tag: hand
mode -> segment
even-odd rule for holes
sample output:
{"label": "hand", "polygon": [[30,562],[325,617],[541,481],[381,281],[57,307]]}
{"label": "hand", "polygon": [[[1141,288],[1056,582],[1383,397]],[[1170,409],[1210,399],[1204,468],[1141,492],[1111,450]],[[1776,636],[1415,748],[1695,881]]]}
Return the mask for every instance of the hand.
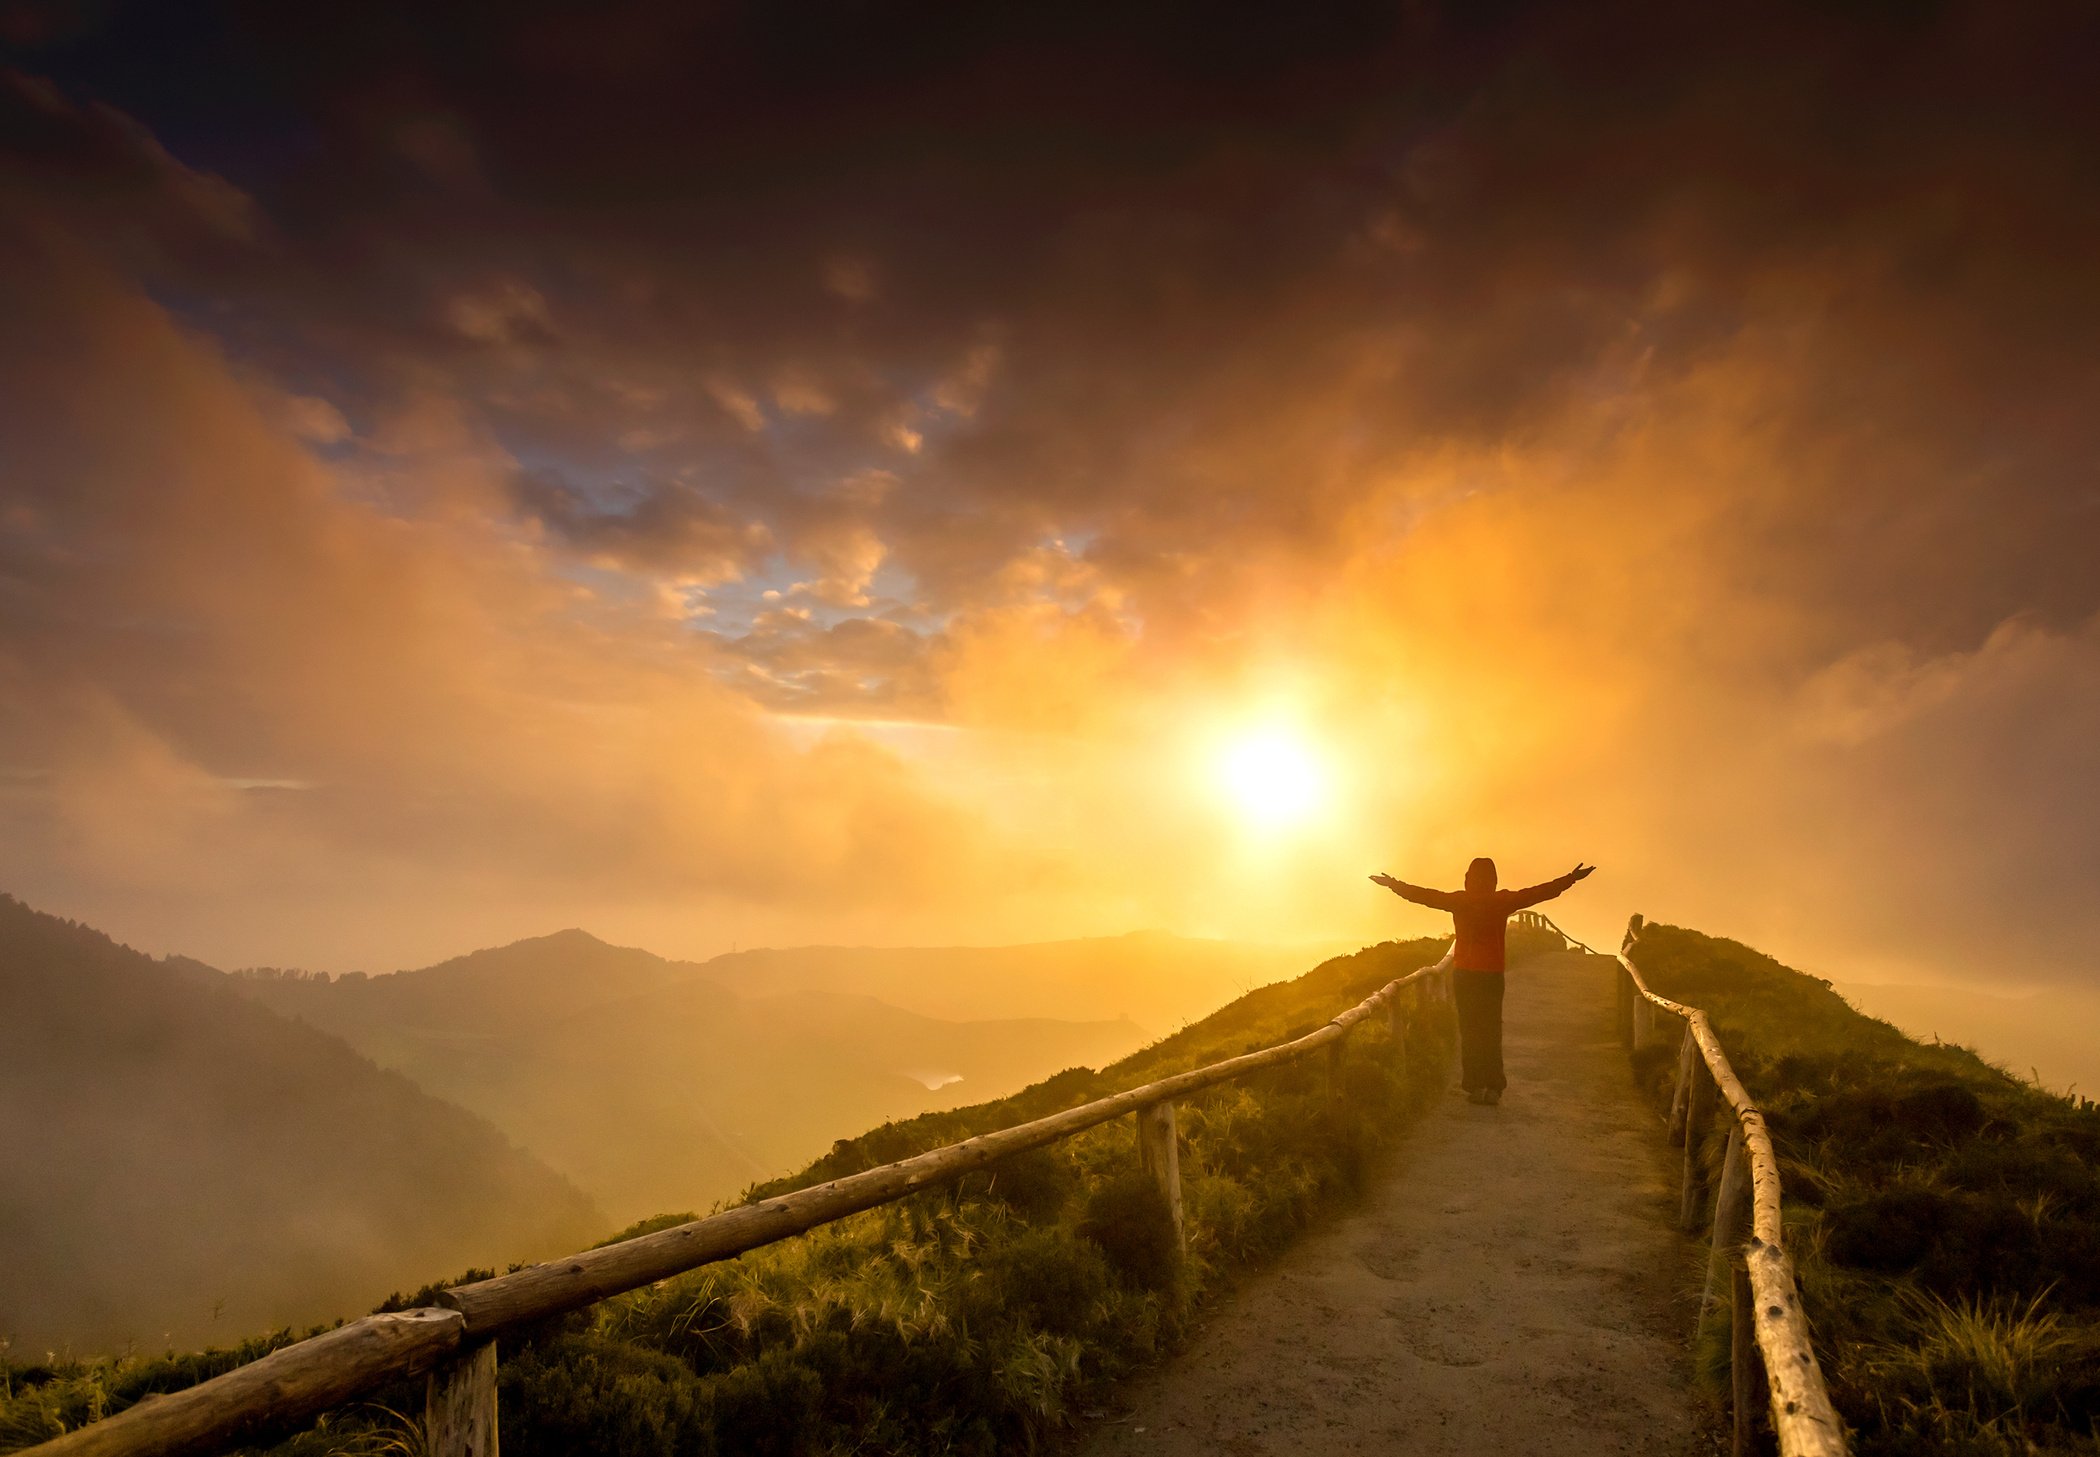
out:
{"label": "hand", "polygon": [[1579,863],[1572,872],[1570,877],[1572,881],[1579,881],[1594,873],[1595,867]]}
{"label": "hand", "polygon": [[1396,879],[1386,874],[1380,873],[1369,876],[1371,881],[1388,889],[1397,891],[1399,884]]}

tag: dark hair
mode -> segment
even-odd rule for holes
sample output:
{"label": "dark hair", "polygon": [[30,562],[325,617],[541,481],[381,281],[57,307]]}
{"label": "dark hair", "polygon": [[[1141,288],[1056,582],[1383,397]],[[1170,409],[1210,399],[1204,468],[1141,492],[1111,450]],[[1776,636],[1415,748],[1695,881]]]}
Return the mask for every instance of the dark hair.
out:
{"label": "dark hair", "polygon": [[1465,878],[1466,888],[1470,890],[1483,889],[1493,889],[1497,886],[1498,877],[1495,863],[1490,857],[1476,857],[1469,865]]}

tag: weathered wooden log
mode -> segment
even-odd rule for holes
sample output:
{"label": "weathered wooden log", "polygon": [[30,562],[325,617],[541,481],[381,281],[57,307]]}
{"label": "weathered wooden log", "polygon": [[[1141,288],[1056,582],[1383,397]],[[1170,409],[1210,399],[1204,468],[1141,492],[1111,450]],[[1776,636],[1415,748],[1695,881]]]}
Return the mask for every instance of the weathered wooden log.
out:
{"label": "weathered wooden log", "polygon": [[1846,1447],[1842,1424],[1832,1405],[1809,1336],[1791,1260],[1783,1248],[1752,1236],[1748,1249],[1747,1272],[1753,1299],[1757,1344],[1763,1356],[1762,1369],[1768,1392],[1769,1417],[1781,1451],[1789,1457],[1845,1457]]}
{"label": "weathered wooden log", "polygon": [[1756,1447],[1756,1427],[1759,1408],[1760,1362],[1754,1331],[1753,1299],[1747,1269],[1739,1260],[1731,1260],[1731,1310],[1730,1360],[1733,1457],[1750,1457]]}
{"label": "weathered wooden log", "polygon": [[433,1371],[427,1378],[424,1427],[424,1457],[498,1457],[497,1410],[497,1351],[494,1341],[480,1343]]}
{"label": "weathered wooden log", "polygon": [[1326,1056],[1326,1074],[1327,1090],[1331,1099],[1340,1100],[1345,1094],[1345,1050],[1348,1042],[1346,1037],[1337,1039],[1328,1046]]}
{"label": "weathered wooden log", "polygon": [[456,1311],[427,1308],[367,1317],[282,1349],[222,1375],[179,1392],[149,1397],[118,1413],[31,1449],[40,1457],[176,1457],[217,1452],[252,1437],[288,1430],[386,1383],[419,1375],[436,1366],[461,1347],[465,1321]]}
{"label": "weathered wooden log", "polygon": [[1140,1109],[1137,1116],[1141,1165],[1153,1176],[1169,1212],[1178,1248],[1186,1251],[1182,1193],[1178,1167],[1178,1141],[1175,1105],[1170,1101],[1161,1101]]}
{"label": "weathered wooden log", "polygon": [[1684,1144],[1689,1107],[1690,1088],[1696,1056],[1696,1044],[1687,1022],[1681,1043],[1668,1125],[1669,1142],[1673,1147]]}

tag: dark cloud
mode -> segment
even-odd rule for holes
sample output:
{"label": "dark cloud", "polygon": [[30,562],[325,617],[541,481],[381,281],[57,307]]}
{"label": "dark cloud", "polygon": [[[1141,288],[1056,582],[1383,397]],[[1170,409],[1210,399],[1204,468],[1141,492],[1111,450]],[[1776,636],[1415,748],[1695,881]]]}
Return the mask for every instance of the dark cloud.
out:
{"label": "dark cloud", "polygon": [[107,234],[141,262],[178,262],[198,270],[244,255],[263,225],[254,200],[221,176],[193,169],[176,159],[144,125],[126,113],[96,99],[77,100],[51,79],[0,65],[0,180],[14,189],[34,186],[45,206],[66,211],[74,222]]}
{"label": "dark cloud", "polygon": [[[2069,57],[2090,53],[2093,21],[2077,7],[1797,8],[1749,19],[1645,5],[1323,9],[1319,18],[1231,19],[1166,7],[1008,7],[879,15],[854,8],[373,7],[325,29],[271,6],[227,11],[226,67],[207,78],[310,145],[262,168],[212,130],[196,150],[262,199],[286,247],[215,301],[218,327],[293,373],[328,371],[349,405],[441,379],[522,454],[602,495],[644,471],[675,478],[658,529],[679,536],[694,488],[743,525],[778,532],[836,480],[879,467],[905,483],[868,523],[898,563],[950,599],[1057,530],[1186,543],[1191,523],[1323,548],[1369,473],[1393,467],[1426,438],[1505,439],[1567,403],[1681,371],[1759,327],[1815,328],[1828,374],[1788,404],[1820,438],[1907,408],[1948,445],[1946,476],[2002,462],[2030,484],[1994,517],[2030,540],[2079,423],[2096,292],[2082,258],[2094,219],[2089,91]],[[147,121],[179,136],[206,105],[201,74],[190,93],[158,83]],[[1991,601],[1957,630],[1977,631],[2033,573],[1998,560],[1971,567]],[[1860,515],[1918,487],[1862,482]],[[999,363],[966,393],[956,387],[989,350]],[[95,45],[53,52],[91,74]]]}
{"label": "dark cloud", "polygon": [[621,566],[665,573],[679,583],[706,586],[747,576],[769,544],[768,533],[757,523],[739,519],[694,487],[679,482],[658,480],[622,481],[596,492],[586,492],[560,472],[523,470],[510,477],[518,508],[580,552]]}

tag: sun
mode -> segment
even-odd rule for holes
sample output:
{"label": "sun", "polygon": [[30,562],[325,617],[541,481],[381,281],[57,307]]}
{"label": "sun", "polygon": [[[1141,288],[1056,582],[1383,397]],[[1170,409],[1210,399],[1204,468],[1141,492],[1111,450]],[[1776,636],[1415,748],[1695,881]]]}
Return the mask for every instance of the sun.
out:
{"label": "sun", "polygon": [[1327,775],[1315,750],[1304,738],[1284,730],[1269,729],[1243,735],[1227,741],[1218,752],[1216,763],[1217,783],[1240,817],[1255,828],[1278,829],[1307,821],[1324,806],[1328,789]]}

